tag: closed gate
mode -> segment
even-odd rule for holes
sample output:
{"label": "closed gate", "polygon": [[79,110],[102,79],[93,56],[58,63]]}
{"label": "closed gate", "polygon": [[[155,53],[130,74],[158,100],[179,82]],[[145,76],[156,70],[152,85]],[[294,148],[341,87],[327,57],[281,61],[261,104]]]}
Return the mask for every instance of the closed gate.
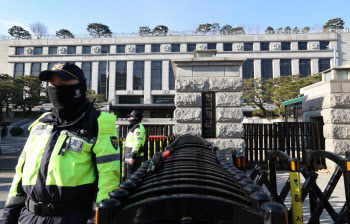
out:
{"label": "closed gate", "polygon": [[[280,123],[268,124],[258,124],[252,123],[248,124],[244,124],[245,131],[244,135],[245,145],[245,154],[248,165],[257,164],[267,164],[267,150],[273,150],[287,153],[290,157],[298,159],[303,164],[305,164],[306,152],[307,149],[311,149],[315,151],[321,150],[325,150],[325,140],[323,134],[323,123],[303,122],[278,122]],[[324,161],[320,160],[317,167],[318,169],[325,168]]]}

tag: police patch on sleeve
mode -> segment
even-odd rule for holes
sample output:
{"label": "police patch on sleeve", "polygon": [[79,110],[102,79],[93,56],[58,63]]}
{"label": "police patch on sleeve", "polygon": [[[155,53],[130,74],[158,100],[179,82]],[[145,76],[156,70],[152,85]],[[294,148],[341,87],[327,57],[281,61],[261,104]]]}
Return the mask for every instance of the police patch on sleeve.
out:
{"label": "police patch on sleeve", "polygon": [[110,136],[111,142],[112,144],[115,149],[118,150],[118,138],[116,136],[112,136],[111,138]]}
{"label": "police patch on sleeve", "polygon": [[140,132],[136,132],[136,135],[139,136],[140,134]]}

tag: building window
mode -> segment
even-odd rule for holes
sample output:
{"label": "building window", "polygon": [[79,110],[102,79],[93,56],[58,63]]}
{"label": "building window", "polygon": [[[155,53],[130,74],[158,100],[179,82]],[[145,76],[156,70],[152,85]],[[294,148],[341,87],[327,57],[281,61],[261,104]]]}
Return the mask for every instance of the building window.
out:
{"label": "building window", "polygon": [[15,63],[14,72],[14,77],[23,76],[24,76],[24,63]]}
{"label": "building window", "polygon": [[281,45],[281,50],[290,50],[291,48],[291,43],[289,42],[282,42]]}
{"label": "building window", "polygon": [[322,72],[328,69],[330,69],[330,59],[319,59],[319,72]]}
{"label": "building window", "polygon": [[254,77],[254,60],[246,60],[243,65],[242,67],[242,71],[243,79],[255,78]]}
{"label": "building window", "polygon": [[281,59],[280,62],[280,76],[288,76],[292,74],[291,69],[291,59]]}
{"label": "building window", "polygon": [[91,46],[83,46],[82,50],[82,54],[91,54]]}
{"label": "building window", "polygon": [[42,47],[35,47],[34,50],[34,55],[42,55],[43,49]]}
{"label": "building window", "polygon": [[169,61],[169,90],[175,90],[175,79],[173,70],[171,61]]}
{"label": "building window", "polygon": [[18,55],[24,55],[24,47],[16,47],[16,49],[15,54]]}
{"label": "building window", "polygon": [[223,46],[223,51],[232,51],[232,43],[224,43]]}
{"label": "building window", "polygon": [[171,52],[180,52],[180,44],[171,44]]}
{"label": "building window", "polygon": [[301,77],[306,77],[311,74],[310,59],[299,59],[299,73],[303,76]]}
{"label": "building window", "polygon": [[162,61],[152,61],[151,64],[151,90],[161,90],[162,88]]}
{"label": "building window", "polygon": [[108,98],[107,93],[108,89],[107,68],[107,62],[99,62],[98,80],[98,94],[102,94],[103,95],[107,98]]}
{"label": "building window", "polygon": [[116,53],[125,53],[125,45],[117,45],[117,49]]}
{"label": "building window", "polygon": [[151,45],[151,52],[160,52],[160,45],[158,44],[154,45]]}
{"label": "building window", "polygon": [[119,90],[126,90],[127,71],[127,62],[125,61],[118,61],[116,64],[116,89]]}
{"label": "building window", "polygon": [[157,104],[174,104],[174,96],[154,96],[153,99],[154,99],[154,103]]}
{"label": "building window", "polygon": [[196,44],[187,44],[187,52],[194,52],[196,49]]}
{"label": "building window", "polygon": [[144,88],[144,61],[134,61],[133,68],[133,90],[143,90]]}
{"label": "building window", "polygon": [[269,51],[269,47],[270,43],[260,43],[260,50],[263,51]]}
{"label": "building window", "polygon": [[253,43],[244,43],[244,51],[253,51]]}
{"label": "building window", "polygon": [[56,47],[49,47],[49,53],[50,55],[54,54],[58,54],[57,53],[58,48]]}
{"label": "building window", "polygon": [[102,46],[101,49],[101,53],[110,53],[110,46]]}
{"label": "building window", "polygon": [[298,42],[298,50],[307,50],[307,42]]}
{"label": "building window", "polygon": [[31,75],[39,76],[38,75],[40,74],[41,70],[41,63],[32,63],[31,66]]}
{"label": "building window", "polygon": [[76,54],[76,47],[74,46],[68,46],[67,54]]}
{"label": "building window", "polygon": [[91,89],[92,75],[92,68],[91,64],[93,63],[90,62],[83,62],[82,65],[82,70],[86,79],[87,89]]}
{"label": "building window", "polygon": [[208,42],[207,47],[208,50],[213,49],[215,50],[216,48],[216,43],[209,43]]}
{"label": "building window", "polygon": [[329,41],[320,41],[320,50],[327,50],[329,45]]}
{"label": "building window", "polygon": [[145,51],[145,45],[136,45],[136,53],[144,53]]}
{"label": "building window", "polygon": [[265,79],[269,79],[273,77],[272,68],[272,59],[265,59],[261,60],[261,77]]}
{"label": "building window", "polygon": [[119,96],[119,103],[122,104],[143,104],[144,100],[144,97],[142,96]]}

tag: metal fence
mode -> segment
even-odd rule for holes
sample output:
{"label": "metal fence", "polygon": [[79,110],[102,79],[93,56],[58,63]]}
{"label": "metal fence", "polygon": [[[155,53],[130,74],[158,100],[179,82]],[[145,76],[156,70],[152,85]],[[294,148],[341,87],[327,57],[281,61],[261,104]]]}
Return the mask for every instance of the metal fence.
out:
{"label": "metal fence", "polygon": [[[245,155],[249,164],[263,164],[267,162],[267,150],[271,150],[285,152],[293,158],[297,158],[303,165],[305,162],[306,154],[306,149],[311,149],[316,151],[325,149],[325,140],[323,134],[323,124],[319,123],[303,122],[279,122],[281,123],[267,124],[244,124],[245,134],[244,132],[245,148]],[[320,161],[318,165],[320,169],[324,166],[324,162]]]}

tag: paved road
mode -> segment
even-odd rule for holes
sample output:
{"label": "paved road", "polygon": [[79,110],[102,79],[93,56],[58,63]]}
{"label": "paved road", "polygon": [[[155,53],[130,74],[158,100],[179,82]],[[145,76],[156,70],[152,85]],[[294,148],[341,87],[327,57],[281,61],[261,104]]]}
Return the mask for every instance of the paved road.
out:
{"label": "paved road", "polygon": [[[7,148],[7,150],[4,154],[0,155],[0,217],[2,216],[4,207],[6,200],[12,181],[13,177],[15,173],[14,169],[15,167],[21,150],[16,150],[16,148],[22,149],[25,143],[26,139],[25,137],[11,137],[6,140],[1,142],[1,147]],[[341,178],[335,190],[330,199],[331,204],[338,213],[344,204],[345,200],[345,194],[343,178]],[[328,183],[332,175],[333,174],[327,173],[319,173],[319,178],[318,176],[317,182],[321,189],[324,190]],[[278,175],[277,179],[278,183],[278,189],[280,192],[283,187],[285,182],[288,178],[288,172],[282,171],[278,171]],[[308,205],[309,201],[308,197],[303,204],[304,222],[306,223],[310,216],[310,213],[305,205]],[[326,211],[324,211],[321,217],[321,223],[334,223],[330,217]],[[291,203],[290,200],[290,195],[288,195],[285,204],[289,208]],[[305,181],[303,177],[300,178],[302,183]],[[11,152],[11,146],[13,150]]]}

